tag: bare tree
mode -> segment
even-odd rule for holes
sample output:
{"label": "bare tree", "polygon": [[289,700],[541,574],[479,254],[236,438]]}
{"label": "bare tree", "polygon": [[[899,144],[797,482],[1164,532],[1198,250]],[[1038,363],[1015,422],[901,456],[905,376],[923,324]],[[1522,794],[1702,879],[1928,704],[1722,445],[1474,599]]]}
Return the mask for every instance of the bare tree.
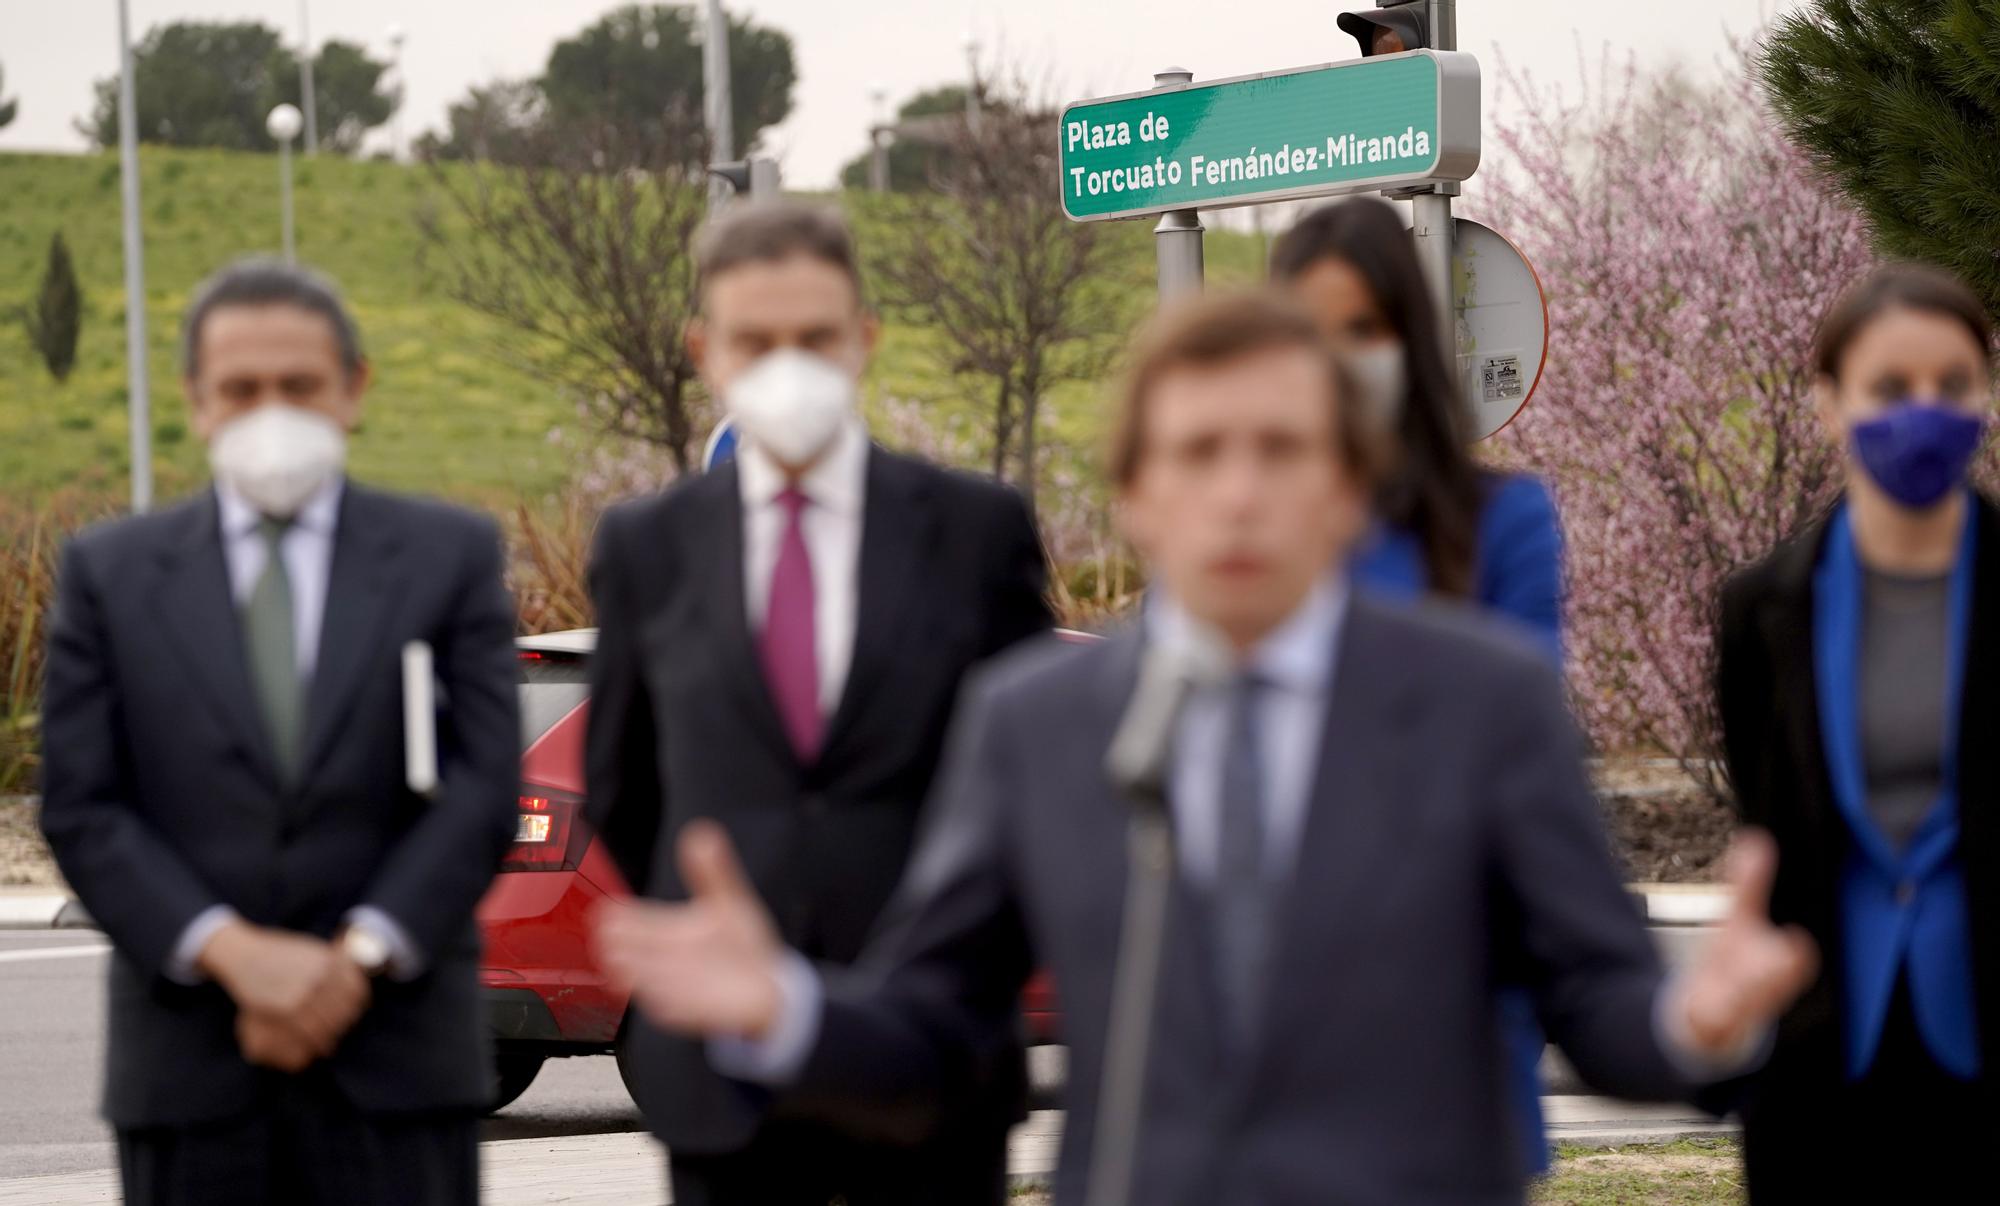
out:
{"label": "bare tree", "polygon": [[540,375],[579,394],[595,422],[612,435],[641,439],[666,450],[683,471],[695,455],[697,410],[689,388],[696,376],[682,336],[695,304],[691,242],[706,213],[706,189],[683,165],[703,155],[655,155],[607,124],[543,124],[505,159],[430,165],[437,196],[420,216],[427,258],[454,298],[507,324],[525,338],[508,341],[506,352]]}
{"label": "bare tree", "polygon": [[1128,307],[1129,283],[1114,278],[1115,246],[1099,225],[1070,222],[1059,205],[1058,109],[1017,70],[982,86],[982,107],[975,123],[962,115],[936,119],[951,153],[939,156],[931,192],[883,202],[899,211],[870,251],[886,302],[933,331],[948,351],[948,366],[987,398],[991,467],[995,477],[1017,483],[1033,504],[1039,477],[1042,409],[1051,391],[1065,382],[1094,380],[1106,370]]}

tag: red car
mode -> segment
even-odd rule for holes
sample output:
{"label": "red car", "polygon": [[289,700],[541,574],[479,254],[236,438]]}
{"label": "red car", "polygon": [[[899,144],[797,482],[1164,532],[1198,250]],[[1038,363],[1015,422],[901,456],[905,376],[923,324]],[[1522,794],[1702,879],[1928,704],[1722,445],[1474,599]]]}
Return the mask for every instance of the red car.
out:
{"label": "red car", "polygon": [[[603,897],[622,895],[628,890],[612,861],[583,822],[584,747],[588,705],[587,661],[595,645],[595,630],[578,630],[522,639],[518,642],[524,747],[516,838],[477,913],[485,937],[481,978],[497,1046],[497,1085],[492,1109],[501,1109],[527,1090],[548,1058],[620,1052],[628,999],[607,984],[589,954],[588,927],[592,907]],[[1025,992],[1023,1003],[1032,1043],[1054,1043],[1057,1018],[1052,989],[1040,976]]]}

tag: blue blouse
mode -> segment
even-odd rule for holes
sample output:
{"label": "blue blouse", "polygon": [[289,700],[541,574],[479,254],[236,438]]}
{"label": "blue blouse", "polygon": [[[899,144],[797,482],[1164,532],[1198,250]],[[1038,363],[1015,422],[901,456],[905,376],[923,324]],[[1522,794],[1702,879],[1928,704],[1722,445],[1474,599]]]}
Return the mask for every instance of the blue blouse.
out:
{"label": "blue blouse", "polygon": [[[1563,657],[1561,630],[1562,544],[1558,515],[1551,495],[1539,480],[1525,475],[1492,475],[1479,517],[1473,600],[1487,611],[1514,623],[1560,667]],[[1539,1062],[1545,1043],[1526,990],[1508,987],[1500,996],[1500,1015],[1508,1050],[1508,1089],[1522,1127],[1521,1142],[1526,1169],[1537,1176],[1550,1168],[1550,1154],[1540,1102]],[[1351,560],[1354,584],[1380,598],[1412,601],[1427,592],[1429,577],[1421,544],[1415,534],[1378,523]]]}
{"label": "blue blouse", "polygon": [[[1516,623],[1560,665],[1561,660],[1562,542],[1556,506],[1547,488],[1533,476],[1509,474],[1490,477],[1487,497],[1479,517],[1473,602]],[[1365,540],[1350,563],[1354,582],[1378,597],[1414,600],[1429,588],[1422,545],[1415,534],[1378,524]]]}

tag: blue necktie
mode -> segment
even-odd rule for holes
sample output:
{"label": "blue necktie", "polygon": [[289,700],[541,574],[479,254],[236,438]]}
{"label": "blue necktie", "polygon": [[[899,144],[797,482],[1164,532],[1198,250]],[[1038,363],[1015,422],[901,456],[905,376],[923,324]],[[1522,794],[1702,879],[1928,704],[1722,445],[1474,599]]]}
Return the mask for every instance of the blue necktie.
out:
{"label": "blue necktie", "polygon": [[1239,1051],[1253,1040],[1257,1010],[1262,999],[1268,936],[1270,886],[1265,857],[1266,840],[1265,791],[1259,703],[1263,683],[1248,672],[1235,679],[1230,691],[1221,781],[1218,853],[1214,908],[1217,972],[1226,1028]]}

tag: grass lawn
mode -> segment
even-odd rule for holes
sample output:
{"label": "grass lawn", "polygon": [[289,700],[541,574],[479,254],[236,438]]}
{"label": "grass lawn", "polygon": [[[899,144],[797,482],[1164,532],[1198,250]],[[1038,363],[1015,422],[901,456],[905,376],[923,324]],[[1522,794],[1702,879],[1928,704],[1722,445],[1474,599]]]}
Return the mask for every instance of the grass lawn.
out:
{"label": "grass lawn", "polygon": [[[339,279],[356,310],[378,376],[365,430],[352,450],[356,475],[390,487],[435,492],[493,506],[554,493],[569,479],[587,432],[560,390],[528,374],[507,354],[508,330],[451,300],[423,265],[416,215],[434,192],[425,168],[326,157],[298,163],[296,190],[299,254]],[[63,489],[123,494],[127,474],[126,379],[119,173],[116,155],[0,154],[0,493],[31,500]],[[275,156],[150,148],[141,153],[151,393],[159,495],[171,497],[204,478],[201,450],[188,429],[178,385],[177,325],[190,291],[205,274],[236,256],[278,248],[277,163]],[[77,367],[67,383],[55,384],[36,358],[13,309],[30,301],[41,277],[50,237],[60,230],[73,250],[87,305]],[[926,402],[939,421],[976,425],[979,402],[941,366],[941,350],[932,332],[903,323],[890,328],[871,382],[873,391]],[[1099,388],[1087,383],[1068,387],[1050,400],[1047,440],[1091,449],[1102,428]],[[1141,313],[1150,295],[1150,223],[1118,225],[1119,294]],[[1257,241],[1246,236],[1213,232],[1207,242],[1211,279],[1237,283],[1257,276]],[[865,247],[874,219],[860,206],[857,232]]]}
{"label": "grass lawn", "polygon": [[1740,1144],[1732,1139],[1691,1139],[1665,1145],[1612,1148],[1563,1147],[1558,1151],[1558,1164],[1549,1177],[1532,1191],[1529,1200],[1539,1206],[1738,1206],[1745,1201]]}
{"label": "grass lawn", "polygon": [[[1664,1145],[1615,1148],[1567,1147],[1559,1149],[1557,1166],[1550,1177],[1532,1190],[1529,1200],[1536,1206],[1738,1206],[1745,1201],[1742,1185],[1740,1148],[1736,1141],[1693,1139]],[[1050,1196],[1043,1187],[1017,1187],[1012,1196],[1017,1206],[1049,1206]]]}

